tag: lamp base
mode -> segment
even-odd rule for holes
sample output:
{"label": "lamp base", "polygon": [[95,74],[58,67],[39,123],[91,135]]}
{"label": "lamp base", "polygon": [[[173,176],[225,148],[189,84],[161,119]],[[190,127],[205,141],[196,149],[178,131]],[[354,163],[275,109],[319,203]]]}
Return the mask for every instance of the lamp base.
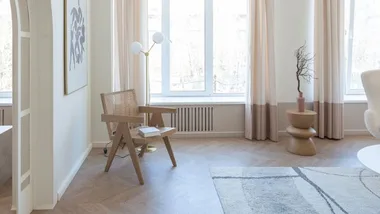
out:
{"label": "lamp base", "polygon": [[150,152],[151,153],[156,151],[158,149],[153,145],[148,145],[146,151],[146,152]]}
{"label": "lamp base", "polygon": [[[146,149],[145,152],[153,153],[154,152],[158,149],[153,145],[148,144]],[[141,147],[136,150],[139,152],[141,152]]]}

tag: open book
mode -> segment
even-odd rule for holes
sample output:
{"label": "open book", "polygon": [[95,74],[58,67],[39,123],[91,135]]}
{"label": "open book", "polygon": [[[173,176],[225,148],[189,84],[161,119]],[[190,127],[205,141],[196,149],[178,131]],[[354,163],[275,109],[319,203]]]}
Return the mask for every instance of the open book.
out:
{"label": "open book", "polygon": [[160,130],[154,127],[143,127],[139,129],[139,135],[145,138],[147,137],[160,136],[161,134],[160,135]]}

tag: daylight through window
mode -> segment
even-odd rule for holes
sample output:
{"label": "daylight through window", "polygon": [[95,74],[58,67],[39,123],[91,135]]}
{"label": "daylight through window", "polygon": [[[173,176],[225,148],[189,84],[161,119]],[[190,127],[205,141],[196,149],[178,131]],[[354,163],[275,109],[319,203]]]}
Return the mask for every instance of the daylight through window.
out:
{"label": "daylight through window", "polygon": [[0,97],[9,96],[12,89],[12,22],[10,2],[9,0],[0,0]]}
{"label": "daylight through window", "polygon": [[163,32],[171,41],[155,47],[150,56],[150,71],[151,93],[167,96],[192,96],[243,95],[245,91],[248,56],[248,0],[191,0],[149,0],[148,21],[149,36],[158,31]]}
{"label": "daylight through window", "polygon": [[345,18],[346,28],[346,44],[347,50],[346,55],[347,63],[346,94],[364,94],[364,90],[361,81],[361,73],[367,70],[380,69],[380,0],[346,0]]}

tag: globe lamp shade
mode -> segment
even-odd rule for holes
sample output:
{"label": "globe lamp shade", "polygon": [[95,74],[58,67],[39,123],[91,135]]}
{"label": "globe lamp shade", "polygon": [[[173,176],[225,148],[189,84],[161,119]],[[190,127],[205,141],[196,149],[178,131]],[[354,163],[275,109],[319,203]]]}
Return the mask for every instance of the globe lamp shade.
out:
{"label": "globe lamp shade", "polygon": [[142,45],[138,42],[133,42],[131,45],[131,50],[133,54],[139,54],[142,50]]}
{"label": "globe lamp shade", "polygon": [[157,32],[153,34],[152,38],[155,43],[160,44],[162,43],[164,39],[164,35],[162,33],[158,32]]}

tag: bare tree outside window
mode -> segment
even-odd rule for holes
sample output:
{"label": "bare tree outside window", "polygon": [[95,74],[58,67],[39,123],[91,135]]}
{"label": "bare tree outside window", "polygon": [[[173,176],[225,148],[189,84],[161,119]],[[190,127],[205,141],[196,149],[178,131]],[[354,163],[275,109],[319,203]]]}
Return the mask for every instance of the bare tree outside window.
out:
{"label": "bare tree outside window", "polygon": [[241,95],[245,92],[248,63],[248,51],[249,47],[248,34],[248,0],[175,0],[148,0],[148,26],[150,37],[154,32],[160,31],[170,38],[170,44],[164,44],[150,55],[150,75],[151,93],[171,96],[172,95],[179,96],[183,95],[196,96],[211,96],[219,94],[230,95],[236,94]]}
{"label": "bare tree outside window", "polygon": [[214,93],[244,93],[245,89],[246,81],[248,54],[248,9],[248,2],[245,0],[217,0],[214,4],[213,13],[214,17],[213,21],[214,33],[213,41],[214,47],[214,60],[213,65],[214,77],[213,81],[214,89],[213,87]]}
{"label": "bare tree outside window", "polygon": [[205,89],[205,79],[204,56],[204,0],[194,0],[190,1],[186,0],[176,0],[170,2],[170,16],[172,17],[170,20],[170,35],[173,42],[171,45],[170,64],[170,90],[175,91],[199,91]]}
{"label": "bare tree outside window", "polygon": [[[150,89],[152,94],[158,94],[162,92],[162,71],[161,73],[162,65],[162,55],[161,53],[162,49],[162,45],[156,45],[151,51],[149,60],[150,66],[149,64]],[[148,25],[149,37],[147,38],[151,38],[155,32],[161,32],[162,24],[162,0],[149,0],[148,15]],[[149,43],[148,47],[151,47],[153,43],[153,39],[148,39]]]}
{"label": "bare tree outside window", "polygon": [[363,71],[376,69],[380,68],[380,0],[357,0],[355,1],[347,1],[346,8],[346,23],[348,42],[348,76],[347,81],[348,91],[360,93],[364,93],[360,75]]}
{"label": "bare tree outside window", "polygon": [[11,9],[9,0],[0,0],[0,92],[12,92],[12,26]]}

